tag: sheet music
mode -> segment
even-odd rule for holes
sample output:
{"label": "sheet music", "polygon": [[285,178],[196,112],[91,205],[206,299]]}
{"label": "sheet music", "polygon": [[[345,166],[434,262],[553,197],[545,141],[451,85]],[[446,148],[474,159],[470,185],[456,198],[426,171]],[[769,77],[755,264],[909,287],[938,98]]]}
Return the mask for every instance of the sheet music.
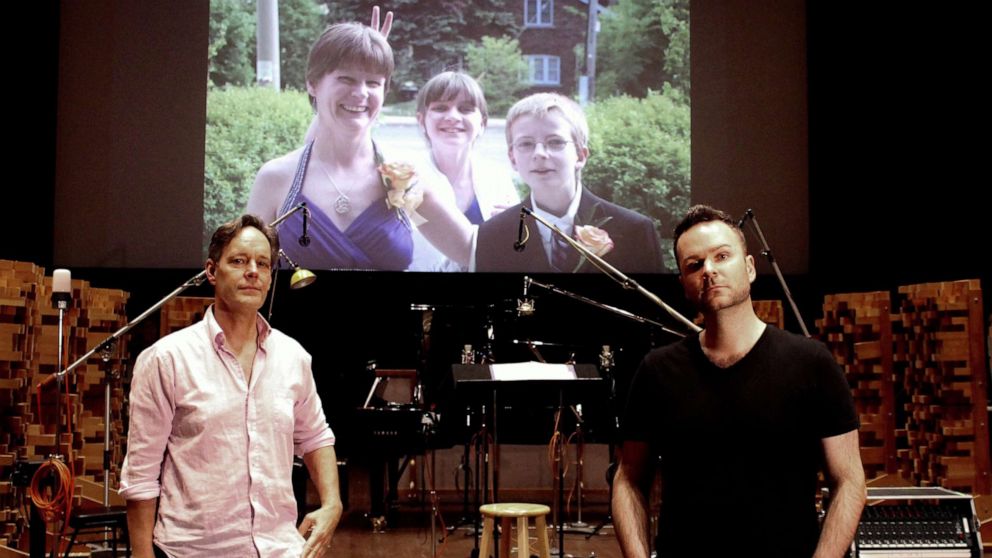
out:
{"label": "sheet music", "polygon": [[502,381],[545,380],[575,380],[577,376],[573,365],[565,364],[555,364],[535,362],[522,362],[520,363],[503,363],[490,365],[490,372],[493,380]]}

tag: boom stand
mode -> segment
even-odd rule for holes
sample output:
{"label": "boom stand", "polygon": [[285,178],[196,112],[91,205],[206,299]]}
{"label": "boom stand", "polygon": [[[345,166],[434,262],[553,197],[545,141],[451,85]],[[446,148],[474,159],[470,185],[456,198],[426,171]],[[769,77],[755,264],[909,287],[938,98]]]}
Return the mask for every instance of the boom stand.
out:
{"label": "boom stand", "polygon": [[430,439],[434,436],[434,429],[432,424],[430,427],[425,427],[430,464],[429,463],[430,476],[429,497],[431,504],[431,556],[437,556],[437,540],[436,526],[440,511],[438,503],[438,497],[436,489],[436,452],[434,440]]}
{"label": "boom stand", "polygon": [[[475,492],[476,496],[475,509],[479,510],[481,505],[489,502],[489,470],[490,454],[489,429],[487,422],[486,405],[482,404],[480,415],[480,427],[475,436],[475,444],[476,458],[475,462],[476,474]],[[474,515],[475,537],[473,556],[479,556],[479,535],[481,531],[481,515],[477,510]]]}
{"label": "boom stand", "polygon": [[[99,347],[100,355],[104,369],[104,413],[103,417],[104,425],[103,472],[104,476],[102,505],[105,511],[110,511],[110,497],[109,482],[111,470],[112,455],[111,442],[111,383],[119,379],[120,375],[113,368],[111,360],[115,347],[115,341],[107,340]],[[104,531],[104,549],[108,548],[111,543],[110,538],[112,528],[108,527]]]}
{"label": "boom stand", "polygon": [[561,418],[564,408],[564,393],[563,389],[559,389],[559,398],[555,422],[557,442],[554,457],[557,468],[557,486],[558,490],[557,501],[557,516],[556,527],[558,531],[558,549],[552,549],[551,554],[563,558],[567,556],[564,549],[565,522],[564,515],[564,468],[565,460],[564,449],[565,441],[564,434],[561,429]]}
{"label": "boom stand", "polygon": [[[56,384],[55,413],[55,447],[50,457],[54,459],[64,460],[65,456],[61,453],[62,444],[61,437],[61,397],[63,385],[63,380],[60,376]],[[64,350],[65,345],[64,320],[65,312],[67,308],[68,302],[64,300],[57,301],[58,311],[58,331],[59,339],[57,355],[58,369],[61,369],[64,364],[65,355]],[[66,409],[67,416],[71,410]]]}
{"label": "boom stand", "polygon": [[614,364],[614,356],[609,345],[603,345],[602,351],[599,356],[601,374],[609,381],[608,403],[613,419],[613,431],[608,445],[610,458],[610,463],[606,472],[606,479],[609,490],[609,500],[610,504],[606,517],[591,529],[586,536],[587,541],[605,527],[612,527],[612,515],[613,479],[617,465],[616,448],[615,440],[619,430],[619,420],[616,407],[616,378],[612,371]]}
{"label": "boom stand", "polygon": [[[72,464],[67,462],[67,455],[62,454],[62,435],[61,430],[62,416],[62,408],[61,401],[64,379],[58,378],[56,385],[55,410],[55,447],[48,459],[61,461],[71,470]],[[63,367],[65,360],[65,340],[64,317],[71,297],[58,298],[56,302],[58,310],[58,333],[59,339],[57,355],[58,369]],[[54,558],[60,547],[59,543],[60,533],[64,530],[57,527],[52,532],[51,555]],[[63,529],[69,520],[68,516],[61,518]],[[65,410],[67,419],[72,410],[67,404]],[[52,480],[56,486],[62,482],[56,477]],[[72,487],[72,480],[68,485]],[[56,517],[56,526],[59,523]],[[70,493],[69,498],[74,497]],[[39,415],[41,410],[39,407]]]}
{"label": "boom stand", "polygon": [[574,406],[570,406],[576,418],[576,423],[574,435],[576,442],[576,477],[577,517],[576,521],[568,524],[569,532],[578,532],[585,533],[589,525],[582,520],[583,473],[584,455],[584,436],[582,426],[583,422],[582,413],[582,404]]}
{"label": "boom stand", "polygon": [[119,378],[119,374],[114,371],[110,361],[115,347],[114,341],[107,341],[100,348],[102,361],[104,365],[104,439],[103,462],[104,481],[103,494],[103,507],[110,508],[109,482],[112,457],[110,435],[111,411],[111,383]]}
{"label": "boom stand", "polygon": [[[472,405],[465,405],[465,437],[464,450],[462,458],[463,488],[463,510],[462,515],[456,523],[448,528],[449,533],[463,526],[474,534],[478,541],[478,527],[477,512],[473,514],[470,508],[470,498],[469,494],[471,481],[471,475],[470,458],[472,442],[470,433],[472,425]],[[461,356],[461,364],[465,365],[474,364],[475,354],[471,345],[466,344],[463,349]]]}
{"label": "boom stand", "polygon": [[465,413],[465,440],[461,466],[463,475],[463,510],[462,515],[456,523],[448,527],[448,531],[453,531],[463,526],[468,530],[474,533],[476,532],[477,523],[475,515],[470,511],[470,489],[472,470],[470,466],[470,461],[472,441],[470,435],[472,420],[472,413],[471,406],[466,406]]}
{"label": "boom stand", "polygon": [[584,442],[583,438],[581,404],[569,407],[575,415],[576,419],[575,433],[576,443],[576,466],[577,522],[565,523],[564,494],[564,471],[567,458],[567,451],[568,439],[564,437],[564,433],[560,421],[564,408],[564,399],[560,393],[559,400],[559,406],[556,412],[556,433],[558,440],[556,447],[555,458],[558,469],[557,527],[559,534],[558,549],[552,549],[551,554],[562,557],[571,556],[564,553],[564,536],[566,532],[570,533],[589,534],[592,530],[588,524],[582,521],[582,504],[583,454]]}
{"label": "boom stand", "polygon": [[759,224],[751,209],[747,209],[744,215],[739,222],[739,226],[742,230],[747,221],[751,221],[758,237],[762,245],[762,253],[772,266],[778,280],[783,289],[784,293],[795,316],[805,337],[809,338],[810,334],[794,300],[782,273],[766,240],[762,232]]}

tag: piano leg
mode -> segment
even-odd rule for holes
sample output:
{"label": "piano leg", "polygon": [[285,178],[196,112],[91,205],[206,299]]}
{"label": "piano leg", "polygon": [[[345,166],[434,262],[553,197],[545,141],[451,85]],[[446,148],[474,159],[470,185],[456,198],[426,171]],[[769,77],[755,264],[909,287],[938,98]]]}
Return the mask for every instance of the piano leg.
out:
{"label": "piano leg", "polygon": [[370,511],[369,516],[372,523],[373,532],[384,532],[386,519],[385,516],[385,506],[386,498],[384,492],[384,487],[386,482],[385,473],[387,462],[385,458],[373,457],[370,464],[369,473],[370,507]]}
{"label": "piano leg", "polygon": [[399,503],[398,498],[398,485],[403,473],[410,458],[409,456],[401,458],[391,457],[373,458],[370,469],[370,517],[373,523],[373,530],[382,531],[389,525],[395,525],[398,518]]}

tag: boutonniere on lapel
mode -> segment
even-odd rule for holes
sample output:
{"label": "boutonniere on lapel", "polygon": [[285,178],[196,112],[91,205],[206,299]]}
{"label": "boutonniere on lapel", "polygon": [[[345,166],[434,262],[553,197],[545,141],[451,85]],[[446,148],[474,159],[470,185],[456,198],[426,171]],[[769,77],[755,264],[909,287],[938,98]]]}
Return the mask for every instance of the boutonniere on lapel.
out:
{"label": "boutonniere on lapel", "polygon": [[[613,250],[614,246],[614,242],[607,232],[601,227],[611,220],[612,216],[608,216],[601,219],[592,225],[576,225],[574,228],[574,236],[575,240],[590,252],[595,255],[601,257]],[[587,257],[582,253],[573,273],[578,271],[586,261]]]}

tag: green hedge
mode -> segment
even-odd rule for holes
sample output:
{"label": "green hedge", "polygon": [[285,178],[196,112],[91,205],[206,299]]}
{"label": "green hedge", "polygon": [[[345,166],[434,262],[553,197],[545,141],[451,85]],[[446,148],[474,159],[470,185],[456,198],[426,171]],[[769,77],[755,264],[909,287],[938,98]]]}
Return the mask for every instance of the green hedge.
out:
{"label": "green hedge", "polygon": [[243,213],[256,174],[264,162],[287,153],[301,145],[312,115],[306,93],[289,90],[278,92],[268,88],[246,87],[230,87],[208,91],[206,129],[204,203],[204,248],[209,244],[209,237],[218,225]]}
{"label": "green hedge", "polygon": [[583,172],[583,183],[596,194],[619,205],[635,210],[654,219],[662,237],[663,247],[670,253],[672,228],[690,206],[690,106],[678,92],[666,87],[662,93],[652,91],[643,99],[621,96],[598,101],[586,108],[591,132],[590,145],[591,157]]}

